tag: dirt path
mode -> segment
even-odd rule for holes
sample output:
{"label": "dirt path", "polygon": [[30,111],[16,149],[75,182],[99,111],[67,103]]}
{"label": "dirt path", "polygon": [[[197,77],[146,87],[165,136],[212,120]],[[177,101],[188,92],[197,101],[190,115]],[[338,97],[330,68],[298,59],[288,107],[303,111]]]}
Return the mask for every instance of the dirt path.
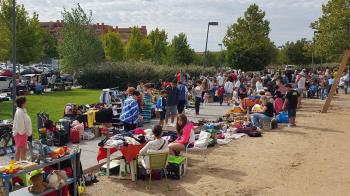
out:
{"label": "dirt path", "polygon": [[163,181],[153,181],[153,192],[145,190],[146,182],[140,180],[136,183],[101,177],[99,183],[87,189],[88,195],[144,195],[149,193],[159,195],[316,195],[337,195],[350,195],[350,96],[337,96],[328,114],[321,114],[317,112],[322,104],[319,100],[306,100],[301,110],[298,114],[298,128],[283,128],[267,133],[261,138],[243,138],[224,146],[215,147],[208,150],[209,163],[205,164],[199,155],[190,154],[190,165],[187,175],[179,181],[170,181],[171,191],[167,192]]}

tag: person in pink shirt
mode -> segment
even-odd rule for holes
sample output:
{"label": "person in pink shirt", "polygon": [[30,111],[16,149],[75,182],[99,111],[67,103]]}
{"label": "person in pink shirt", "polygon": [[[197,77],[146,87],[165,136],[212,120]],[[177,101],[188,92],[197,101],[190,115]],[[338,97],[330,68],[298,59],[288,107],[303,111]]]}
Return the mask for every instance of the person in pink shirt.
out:
{"label": "person in pink shirt", "polygon": [[194,126],[192,123],[188,123],[188,122],[187,118],[185,114],[180,114],[177,119],[176,128],[178,137],[174,142],[169,144],[170,153],[173,154],[177,154],[181,151],[183,151],[185,150],[188,143],[189,143],[190,135],[194,128]]}
{"label": "person in pink shirt", "polygon": [[274,103],[275,111],[277,114],[283,111],[283,106],[284,102],[282,93],[279,91],[277,91],[275,95],[275,99]]}

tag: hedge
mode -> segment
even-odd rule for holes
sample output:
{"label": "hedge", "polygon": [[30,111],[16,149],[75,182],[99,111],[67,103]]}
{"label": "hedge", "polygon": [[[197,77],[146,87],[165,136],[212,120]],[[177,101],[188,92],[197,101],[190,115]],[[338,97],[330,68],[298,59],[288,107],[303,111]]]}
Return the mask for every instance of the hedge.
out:
{"label": "hedge", "polygon": [[175,76],[178,71],[182,70],[189,74],[192,77],[197,77],[201,74],[208,75],[212,75],[217,72],[217,68],[211,67],[206,67],[195,65],[178,66],[160,65],[156,65],[150,62],[129,62],[111,63],[107,63],[90,67],[83,70],[78,75],[78,82],[83,88],[96,89],[109,88],[114,87],[118,87],[121,89],[125,89],[129,83],[130,84],[135,86],[140,80],[144,80],[148,82],[156,82],[160,79],[170,81],[174,80]]}

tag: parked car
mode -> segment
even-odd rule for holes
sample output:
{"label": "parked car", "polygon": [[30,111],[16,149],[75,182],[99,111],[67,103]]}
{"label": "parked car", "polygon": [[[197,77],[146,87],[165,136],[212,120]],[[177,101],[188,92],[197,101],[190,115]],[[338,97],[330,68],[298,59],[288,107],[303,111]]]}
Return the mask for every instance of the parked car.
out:
{"label": "parked car", "polygon": [[0,76],[0,92],[2,92],[9,91],[12,86],[12,77],[2,76]]}
{"label": "parked car", "polygon": [[7,69],[2,69],[4,70],[0,71],[0,76],[12,77],[13,76],[13,72],[11,70]]}

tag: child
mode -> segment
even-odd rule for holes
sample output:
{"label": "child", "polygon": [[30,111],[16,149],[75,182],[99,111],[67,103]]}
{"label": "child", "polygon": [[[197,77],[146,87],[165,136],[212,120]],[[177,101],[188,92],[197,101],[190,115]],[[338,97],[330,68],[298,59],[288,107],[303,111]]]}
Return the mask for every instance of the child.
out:
{"label": "child", "polygon": [[208,91],[204,93],[204,105],[207,105],[209,102],[209,96],[210,96]]}
{"label": "child", "polygon": [[283,96],[281,92],[279,91],[278,90],[275,94],[275,99],[274,104],[275,110],[277,114],[283,111],[283,104],[284,104],[283,100]]}
{"label": "child", "polygon": [[161,96],[158,98],[156,106],[156,112],[157,110],[160,114],[160,120],[159,125],[164,126],[164,122],[166,115],[166,98],[167,94],[165,90],[162,90],[161,92]]}
{"label": "child", "polygon": [[167,152],[169,151],[168,146],[168,141],[162,138],[162,126],[160,125],[155,125],[152,131],[152,132],[154,136],[154,140],[150,141],[141,149],[139,153],[143,165],[147,170],[149,167],[149,160],[147,156],[146,157],[147,153],[154,152]]}
{"label": "child", "polygon": [[297,109],[300,105],[301,100],[301,96],[300,93],[292,88],[291,84],[287,84],[286,87],[287,89],[287,93],[285,97],[285,101],[283,106],[283,110],[287,109],[288,111],[289,124],[288,127],[291,127],[296,126],[295,119],[296,121],[296,111]]}
{"label": "child", "polygon": [[222,84],[217,91],[217,95],[220,103],[220,106],[222,106],[224,98],[225,90]]}

